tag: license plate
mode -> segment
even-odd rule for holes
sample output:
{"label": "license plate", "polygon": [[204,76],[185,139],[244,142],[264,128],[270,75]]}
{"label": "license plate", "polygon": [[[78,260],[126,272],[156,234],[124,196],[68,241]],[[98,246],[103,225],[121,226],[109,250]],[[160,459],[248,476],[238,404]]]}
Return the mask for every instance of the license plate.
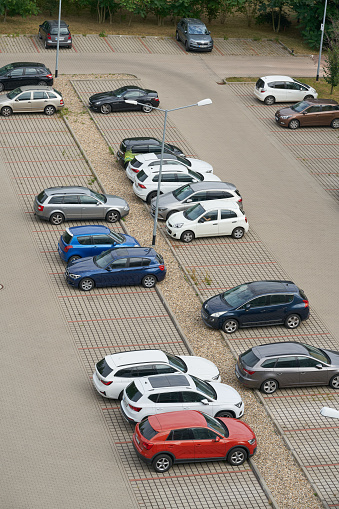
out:
{"label": "license plate", "polygon": [[235,372],[236,376],[239,380],[240,376],[236,370]]}

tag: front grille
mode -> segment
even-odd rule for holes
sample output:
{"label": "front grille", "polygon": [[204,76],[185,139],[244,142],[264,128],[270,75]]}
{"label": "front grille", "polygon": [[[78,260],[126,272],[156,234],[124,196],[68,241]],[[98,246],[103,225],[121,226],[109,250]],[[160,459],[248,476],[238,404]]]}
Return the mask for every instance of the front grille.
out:
{"label": "front grille", "polygon": [[203,309],[202,308],[201,313],[202,318],[207,319],[209,318],[209,316],[207,312]]}
{"label": "front grille", "polygon": [[69,271],[67,268],[65,272],[66,277],[70,276],[69,275]]}

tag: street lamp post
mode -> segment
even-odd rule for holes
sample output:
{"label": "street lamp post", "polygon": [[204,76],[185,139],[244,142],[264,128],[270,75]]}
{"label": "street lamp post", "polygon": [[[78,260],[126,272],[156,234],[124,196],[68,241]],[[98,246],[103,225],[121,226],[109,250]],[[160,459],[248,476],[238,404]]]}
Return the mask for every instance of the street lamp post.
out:
{"label": "street lamp post", "polygon": [[327,0],[325,0],[325,5],[324,9],[323,22],[321,26],[321,38],[319,54],[317,70],[316,81],[319,81],[319,73],[321,57],[322,52],[323,40],[325,23],[327,6]]}
{"label": "street lamp post", "polygon": [[58,67],[59,49],[60,31],[61,12],[61,4],[62,0],[59,0],[59,5],[58,24],[58,29],[57,42],[56,61],[55,78],[59,77],[58,76]]}
{"label": "street lamp post", "polygon": [[[156,199],[156,206],[155,211],[153,233],[152,242],[152,246],[155,246],[156,240],[157,221],[158,217],[158,211],[160,191],[162,170],[163,161],[164,153],[164,147],[166,131],[167,116],[168,112],[170,112],[195,106],[202,106],[207,105],[212,103],[212,100],[208,98],[200,101],[196,103],[176,108],[168,109],[163,109],[149,105],[152,109],[159,110],[165,113],[163,133],[162,140],[161,149],[160,164],[159,171],[157,192]],[[139,105],[143,106],[143,104],[138,102],[139,101],[125,99],[125,102],[129,104]]]}

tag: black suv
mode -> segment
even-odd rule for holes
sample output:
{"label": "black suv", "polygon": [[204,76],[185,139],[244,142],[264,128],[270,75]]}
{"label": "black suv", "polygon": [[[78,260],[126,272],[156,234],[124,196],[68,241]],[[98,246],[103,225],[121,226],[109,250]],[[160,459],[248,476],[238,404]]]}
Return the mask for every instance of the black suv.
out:
{"label": "black suv", "polygon": [[[120,145],[120,148],[117,153],[117,160],[120,164],[126,168],[129,161],[133,159],[136,155],[146,153],[161,153],[161,147],[162,141],[157,139],[146,137],[137,137],[133,138],[128,138],[123,140]],[[171,144],[165,143],[164,148],[165,153],[171,153],[176,155],[183,156],[184,155],[181,149]]]}
{"label": "black suv", "polygon": [[43,63],[23,62],[14,62],[6,65],[0,69],[0,92],[4,90],[4,89],[11,90],[21,86],[40,85],[44,85],[53,86],[53,77],[51,72]]}
{"label": "black suv", "polygon": [[[38,37],[44,41],[44,45],[46,49],[52,46],[57,46],[58,26],[58,20],[47,20],[41,25],[39,25],[39,30]],[[71,48],[72,46],[72,37],[67,25],[64,21],[60,21],[60,35],[59,46]]]}

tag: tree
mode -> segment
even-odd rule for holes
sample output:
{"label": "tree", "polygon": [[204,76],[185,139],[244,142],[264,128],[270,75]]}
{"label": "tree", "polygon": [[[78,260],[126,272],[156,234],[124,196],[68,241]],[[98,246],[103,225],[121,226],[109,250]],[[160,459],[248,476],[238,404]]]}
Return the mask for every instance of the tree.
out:
{"label": "tree", "polygon": [[242,13],[245,14],[247,21],[247,27],[251,27],[252,22],[255,17],[257,14],[259,6],[261,2],[261,0],[238,0],[238,5],[237,10]]}
{"label": "tree", "polygon": [[265,3],[261,3],[258,10],[259,14],[256,19],[256,24],[268,23],[269,19],[272,26],[273,31],[279,33],[282,23],[286,26],[291,25],[286,15],[283,11],[284,7],[289,5],[289,0],[270,0]]}
{"label": "tree", "polygon": [[327,56],[325,60],[325,66],[323,67],[324,73],[324,79],[331,87],[331,95],[333,92],[333,88],[339,84],[339,47],[334,45],[333,49],[328,49]]}
{"label": "tree", "polygon": [[0,0],[0,14],[4,16],[4,22],[6,22],[8,16],[12,16],[19,15],[25,17],[31,15],[38,15],[38,9],[36,4],[36,0]]}
{"label": "tree", "polygon": [[[297,14],[299,26],[302,30],[301,33],[304,39],[309,45],[311,48],[318,49],[320,45],[321,35],[320,27],[323,20],[324,10],[324,2],[311,0],[291,0],[291,6]],[[328,0],[326,20],[325,27],[325,31],[328,32],[328,20],[333,19],[339,20],[339,7],[338,0]]]}

